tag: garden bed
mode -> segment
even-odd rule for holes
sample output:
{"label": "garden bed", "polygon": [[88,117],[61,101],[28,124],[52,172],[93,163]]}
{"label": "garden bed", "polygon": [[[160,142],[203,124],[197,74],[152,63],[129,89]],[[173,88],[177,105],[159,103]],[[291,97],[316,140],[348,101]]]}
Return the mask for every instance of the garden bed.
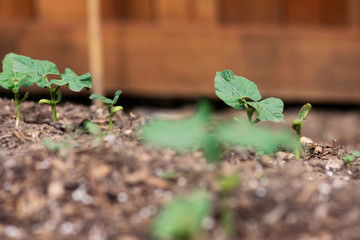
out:
{"label": "garden bed", "polygon": [[[142,142],[138,130],[148,122],[153,111],[135,111],[131,113],[118,113],[114,115],[114,129],[109,132],[106,107],[87,106],[64,103],[57,106],[59,122],[53,124],[50,109],[32,102],[25,102],[21,104],[23,121],[17,121],[15,107],[10,100],[0,98],[0,180],[0,239],[88,239],[95,240],[115,239],[130,240],[151,239],[151,227],[154,219],[163,205],[178,196],[185,196],[197,189],[207,190],[211,194],[212,214],[202,223],[203,233],[198,239],[227,239],[220,222],[221,203],[218,182],[219,171],[223,174],[238,174],[242,182],[226,196],[233,215],[234,232],[233,239],[358,239],[360,235],[360,159],[356,158],[352,165],[345,164],[342,158],[355,149],[360,141],[358,131],[360,112],[331,114],[313,109],[305,125],[304,134],[314,139],[318,150],[309,150],[301,160],[295,160],[292,153],[278,152],[271,156],[260,156],[249,148],[228,148],[222,156],[221,168],[207,163],[200,151],[179,153],[168,149],[157,149]],[[78,130],[86,118],[98,124],[106,134],[97,136]],[[285,119],[287,123],[296,117],[296,112],[285,112]],[[176,110],[173,115],[183,115],[183,110]],[[333,141],[327,134],[338,140]],[[350,145],[345,147],[339,144]]]}

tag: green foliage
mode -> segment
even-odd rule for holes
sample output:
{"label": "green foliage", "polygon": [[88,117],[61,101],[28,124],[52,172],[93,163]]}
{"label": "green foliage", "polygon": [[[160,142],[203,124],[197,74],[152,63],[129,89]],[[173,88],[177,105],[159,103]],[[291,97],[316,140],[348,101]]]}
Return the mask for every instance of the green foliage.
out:
{"label": "green foliage", "polygon": [[286,131],[273,131],[269,129],[262,127],[257,127],[250,124],[246,121],[239,119],[238,122],[232,123],[224,123],[219,125],[217,132],[217,136],[225,142],[233,145],[237,145],[249,147],[254,147],[257,151],[261,151],[265,153],[272,153],[280,147],[289,147],[292,145],[293,139],[291,135]]}
{"label": "green foliage", "polygon": [[144,140],[156,146],[172,148],[179,151],[198,147],[203,150],[208,162],[217,162],[220,154],[220,147],[217,141],[217,137],[209,128],[210,120],[210,104],[206,101],[201,101],[197,107],[197,112],[193,115],[187,118],[177,121],[172,121],[161,119],[156,119],[143,129],[142,135]]}
{"label": "green foliage", "polygon": [[306,103],[308,104],[303,105],[299,112],[298,117],[298,118],[292,121],[292,127],[296,132],[295,154],[295,158],[298,159],[300,159],[301,148],[301,144],[300,141],[302,128],[309,112],[312,107],[310,103]]}
{"label": "green foliage", "polygon": [[227,194],[234,190],[237,186],[238,187],[241,182],[241,179],[238,173],[235,174],[227,175],[221,177],[218,183],[219,185],[219,192],[222,194]]}
{"label": "green foliage", "polygon": [[168,147],[179,151],[191,149],[198,145],[204,152],[208,162],[217,162],[221,154],[222,144],[228,144],[246,146],[251,146],[268,153],[275,151],[280,145],[288,146],[292,141],[292,136],[286,132],[275,132],[264,128],[260,128],[253,126],[245,121],[238,119],[238,123],[231,123],[225,122],[218,124],[213,122],[210,116],[210,109],[208,103],[204,102],[200,102],[197,112],[193,115],[182,120],[174,121],[159,119],[153,120],[150,124],[143,128],[142,136],[144,140],[154,145],[162,147]]}
{"label": "green foliage", "polygon": [[17,111],[17,116],[19,119],[21,118],[20,105],[23,102],[27,99],[28,95],[28,93],[26,93],[22,99],[20,99],[19,92],[19,88],[23,86],[23,87],[27,87],[32,85],[33,83],[29,77],[27,75],[14,71],[14,67],[16,60],[16,59],[20,56],[14,53],[8,53],[3,60],[3,72],[0,73],[0,86],[6,89],[11,90],[13,91],[14,95],[14,101]]}
{"label": "green foliage", "polygon": [[[240,76],[236,76],[231,70],[225,70],[221,72],[217,72],[215,78],[214,82],[216,95],[221,99],[227,104],[237,110],[241,110],[244,108],[247,113],[248,119],[250,123],[254,124],[260,121],[264,121],[283,122],[284,120],[283,111],[284,105],[281,99],[271,97],[263,100],[261,100],[261,95],[256,84],[249,80],[245,78]],[[257,114],[257,118],[254,120],[252,120],[252,116],[256,109]]]}
{"label": "green foliage", "polygon": [[[70,90],[78,92],[84,88],[89,90],[92,86],[92,80],[90,74],[88,73],[78,77],[73,71],[67,68],[63,74],[61,74],[60,79],[48,80],[47,75],[58,75],[60,74],[56,64],[49,61],[38,60],[25,56],[9,53],[5,58],[3,62],[3,69],[4,71],[0,77],[0,85],[8,89],[12,89],[16,95],[19,87],[24,86],[29,86],[35,83],[40,87],[49,89],[50,99],[41,99],[38,104],[48,104],[52,106],[53,120],[57,122],[56,105],[61,101],[62,95],[59,89],[62,86],[67,85]],[[15,103],[19,102],[19,104],[26,99],[18,100],[15,96]]]}
{"label": "green foliage", "polygon": [[201,232],[201,224],[202,220],[210,214],[212,205],[208,194],[204,192],[195,192],[185,198],[179,198],[174,200],[163,208],[155,220],[152,229],[152,234],[155,239],[189,240],[197,238]]}
{"label": "green foliage", "polygon": [[355,159],[360,157],[360,151],[355,151],[350,155],[346,155],[343,159],[346,164],[347,162],[347,164],[350,168],[352,164],[355,160]]}
{"label": "green foliage", "polygon": [[360,151],[357,151],[357,150],[352,153],[353,156],[358,158],[359,156],[360,158]]}
{"label": "green foliage", "polygon": [[109,129],[112,129],[112,116],[117,112],[123,110],[123,107],[119,106],[115,106],[115,105],[118,101],[119,97],[122,92],[123,91],[117,90],[113,99],[110,99],[100,95],[96,94],[92,94],[89,98],[93,100],[97,100],[102,102],[107,105],[109,113]]}
{"label": "green foliage", "polygon": [[348,163],[348,164],[353,162],[355,160],[355,156],[351,155],[347,155],[343,158],[344,162]]}
{"label": "green foliage", "polygon": [[69,150],[72,150],[77,144],[73,142],[74,141],[70,138],[66,139],[68,140],[60,141],[56,142],[49,139],[46,139],[44,140],[44,144],[49,151],[52,152],[58,152],[61,157],[64,158],[68,156]]}

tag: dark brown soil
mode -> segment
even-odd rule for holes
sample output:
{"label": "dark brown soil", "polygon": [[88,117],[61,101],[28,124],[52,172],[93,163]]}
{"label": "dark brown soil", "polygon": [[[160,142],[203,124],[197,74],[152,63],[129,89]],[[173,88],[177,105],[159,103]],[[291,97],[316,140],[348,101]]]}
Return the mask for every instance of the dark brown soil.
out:
{"label": "dark brown soil", "polygon": [[[360,143],[360,116],[358,112],[337,114],[312,110],[305,125],[304,134],[316,141],[320,151],[309,150],[301,160],[295,160],[292,153],[279,152],[272,156],[260,156],[247,149],[227,149],[220,168],[207,164],[201,152],[179,153],[167,149],[163,150],[156,149],[143,143],[138,135],[139,127],[145,124],[149,117],[138,113],[119,113],[114,116],[114,130],[108,131],[106,108],[90,107],[68,103],[58,106],[59,123],[52,123],[50,109],[28,101],[22,104],[23,121],[17,121],[13,104],[8,99],[0,99],[0,239],[88,239],[92,240],[119,239],[124,240],[151,239],[150,232],[152,222],[162,205],[176,196],[183,196],[195,189],[205,189],[211,193],[214,209],[211,218],[216,224],[205,230],[201,239],[227,239],[219,222],[219,197],[216,175],[219,168],[224,174],[235,173],[241,176],[241,184],[227,197],[234,215],[235,239],[317,239],[325,240],[340,239],[351,240],[360,239],[360,158],[350,166],[343,163],[343,157]],[[103,136],[95,136],[77,130],[85,118],[100,124],[104,132]],[[52,150],[44,144],[46,138],[58,143],[59,150]],[[176,172],[173,178],[166,180],[160,177],[163,172]],[[290,111],[286,115],[287,125],[297,114]],[[334,143],[328,136],[338,139]],[[141,111],[151,114],[155,111]],[[349,145],[344,148],[340,144]],[[180,110],[173,113],[184,112]]]}

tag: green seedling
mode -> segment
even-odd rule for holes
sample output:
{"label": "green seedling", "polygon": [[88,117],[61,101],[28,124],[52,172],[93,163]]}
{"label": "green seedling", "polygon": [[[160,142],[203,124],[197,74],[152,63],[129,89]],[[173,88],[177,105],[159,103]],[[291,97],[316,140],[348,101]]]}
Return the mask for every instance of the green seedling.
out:
{"label": "green seedling", "polygon": [[195,149],[201,149],[204,151],[207,161],[211,163],[214,163],[218,161],[220,152],[220,147],[216,140],[214,133],[209,130],[210,116],[210,106],[208,102],[203,101],[198,104],[197,112],[191,116],[181,120],[175,121],[160,119],[156,119],[143,128],[142,135],[144,140],[155,146],[171,148],[177,151]]}
{"label": "green seedling", "polygon": [[76,147],[77,143],[73,142],[73,141],[70,137],[69,139],[62,141],[60,141],[56,142],[49,139],[45,139],[44,142],[44,144],[48,150],[48,151],[53,152],[58,152],[61,157],[64,158],[68,155],[69,151],[70,150],[74,149]]}
{"label": "green seedling", "polygon": [[[265,99],[261,100],[262,97],[255,83],[245,78],[240,76],[236,76],[231,70],[225,70],[218,73],[217,71],[214,82],[216,95],[221,99],[228,105],[232,107],[237,110],[245,109],[249,123],[254,124],[263,121],[284,122],[284,117],[282,113],[283,111],[284,105],[281,99],[272,97]],[[253,120],[253,114],[256,110],[257,114],[257,118]]]}
{"label": "green seedling", "polygon": [[16,107],[18,120],[22,118],[21,117],[20,104],[26,100],[28,96],[28,91],[20,100],[20,95],[19,91],[20,87],[27,87],[33,85],[33,83],[27,75],[15,72],[13,69],[14,64],[14,60],[13,59],[19,55],[12,53],[8,53],[5,57],[3,61],[3,72],[0,73],[0,86],[6,89],[11,90],[14,94],[14,96],[13,101]]}
{"label": "green seedling", "polygon": [[205,192],[195,192],[184,198],[179,198],[174,200],[162,208],[159,214],[156,218],[152,227],[152,234],[155,239],[190,240],[198,239],[202,232],[201,223],[211,212],[212,205],[211,203],[209,194]]}
{"label": "green seedling", "polygon": [[230,193],[240,185],[241,181],[241,179],[238,173],[232,173],[234,174],[226,175],[222,175],[219,180],[218,183],[218,189],[220,201],[220,220],[222,227],[224,231],[228,237],[228,239],[232,239],[235,231],[235,220],[234,213],[232,210],[228,198],[229,200]]}
{"label": "green seedling", "polygon": [[70,90],[77,92],[81,91],[84,88],[88,90],[92,87],[92,79],[89,73],[87,73],[81,76],[76,75],[70,68],[66,68],[63,74],[61,74],[59,79],[55,79],[49,80],[47,75],[58,75],[60,74],[56,64],[49,61],[36,60],[25,56],[17,55],[16,57],[12,58],[13,62],[13,70],[17,73],[27,76],[31,81],[35,83],[40,87],[44,88],[48,88],[50,95],[50,99],[41,99],[38,104],[48,104],[52,107],[52,112],[53,122],[57,121],[56,105],[61,101],[62,95],[60,91],[60,87],[66,85],[68,86]]}
{"label": "green seedling", "polygon": [[292,127],[296,132],[295,152],[295,159],[300,159],[301,149],[301,143],[300,141],[302,129],[305,121],[309,112],[312,107],[310,103],[306,103],[308,104],[303,105],[299,112],[298,118],[292,121]]}
{"label": "green seedling", "polygon": [[351,167],[351,166],[355,159],[360,157],[360,151],[354,151],[351,155],[347,155],[343,158],[344,162],[349,166],[347,167]]}
{"label": "green seedling", "polygon": [[92,94],[89,98],[93,100],[97,100],[102,102],[107,105],[109,113],[109,129],[112,129],[112,116],[117,112],[123,110],[123,107],[121,106],[115,106],[119,98],[119,95],[123,92],[119,90],[118,91],[117,90],[113,99],[110,99],[100,95],[96,94]]}
{"label": "green seedling", "polygon": [[222,145],[227,144],[245,146],[250,146],[268,153],[272,153],[281,146],[288,146],[292,141],[292,136],[286,132],[277,132],[266,129],[253,126],[246,121],[240,120],[236,123],[232,122],[214,123],[210,115],[210,108],[207,102],[200,102],[197,112],[193,115],[184,119],[175,121],[173,120],[156,119],[143,128],[142,135],[144,140],[155,146],[166,147],[171,148],[178,151],[194,149],[194,146],[203,150],[206,158],[209,163],[218,163],[222,150]]}

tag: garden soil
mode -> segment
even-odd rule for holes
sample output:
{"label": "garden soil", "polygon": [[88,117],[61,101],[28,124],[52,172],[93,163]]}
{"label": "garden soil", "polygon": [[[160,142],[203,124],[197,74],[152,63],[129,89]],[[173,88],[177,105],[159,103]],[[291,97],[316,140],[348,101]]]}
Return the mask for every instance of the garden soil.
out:
{"label": "garden soil", "polygon": [[[360,112],[330,112],[312,109],[304,128],[304,135],[314,140],[300,160],[294,160],[294,154],[280,151],[271,156],[260,156],[249,148],[229,148],[224,152],[220,166],[208,165],[200,151],[179,153],[168,149],[158,149],[141,142],[140,127],[144,125],[155,115],[184,116],[192,112],[190,107],[169,112],[139,109],[124,113],[117,113],[114,117],[114,130],[108,131],[106,107],[87,106],[65,103],[58,106],[59,123],[52,123],[50,108],[31,102],[24,102],[21,106],[23,120],[17,121],[14,104],[8,99],[0,99],[0,239],[44,239],[134,240],[151,239],[151,226],[161,207],[176,197],[184,196],[199,188],[210,192],[213,210],[206,223],[202,224],[203,232],[197,239],[238,239],[251,240],[255,239],[330,240],[360,240],[360,158],[355,159],[351,166],[343,162],[344,156],[360,146]],[[238,174],[242,182],[226,197],[233,215],[234,232],[232,236],[225,234],[220,221],[220,198],[218,180],[219,171],[223,174]],[[103,134],[95,136],[83,130],[85,118],[94,122],[102,128]],[[270,124],[271,127],[290,128],[289,124],[296,116],[295,110],[285,113],[286,124]],[[230,116],[234,112],[222,112],[220,116]],[[164,173],[171,173],[170,177],[164,178]]]}

